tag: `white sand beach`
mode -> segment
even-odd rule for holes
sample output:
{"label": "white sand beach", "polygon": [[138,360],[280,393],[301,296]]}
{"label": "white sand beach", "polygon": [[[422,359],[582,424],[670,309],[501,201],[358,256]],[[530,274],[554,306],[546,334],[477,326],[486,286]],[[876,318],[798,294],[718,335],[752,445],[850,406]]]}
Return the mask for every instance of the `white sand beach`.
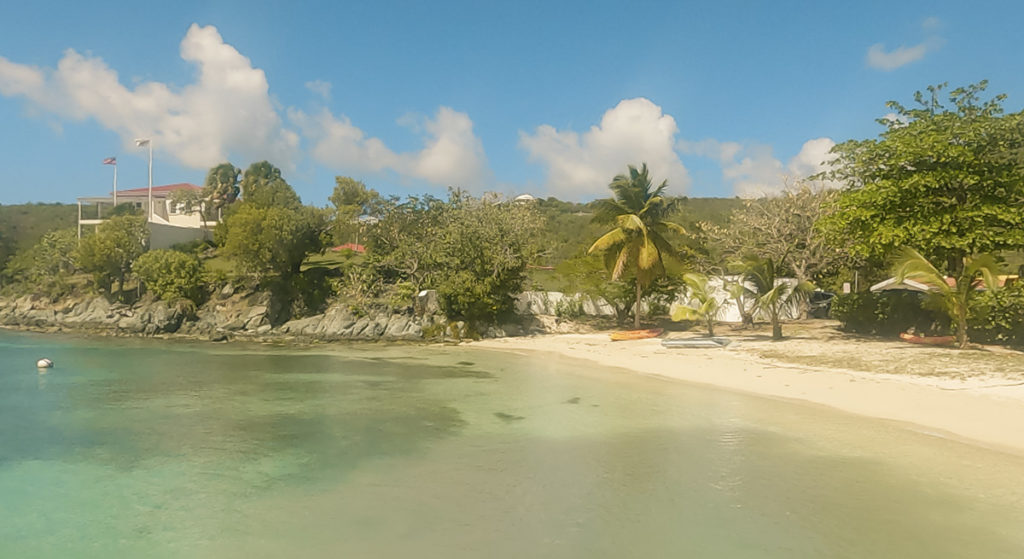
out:
{"label": "white sand beach", "polygon": [[[472,346],[502,350],[551,352],[643,374],[708,385],[773,398],[780,398],[827,406],[855,414],[906,423],[908,428],[938,436],[953,438],[1024,456],[1024,354],[999,348],[978,347],[967,350],[921,346],[903,342],[854,337],[837,332],[832,325],[788,325],[786,339],[775,343],[760,333],[724,330],[716,333],[735,341],[722,349],[669,349],[662,347],[660,338],[612,343],[607,332],[494,339],[474,342]],[[670,337],[700,337],[697,333],[684,332],[662,335]]]}

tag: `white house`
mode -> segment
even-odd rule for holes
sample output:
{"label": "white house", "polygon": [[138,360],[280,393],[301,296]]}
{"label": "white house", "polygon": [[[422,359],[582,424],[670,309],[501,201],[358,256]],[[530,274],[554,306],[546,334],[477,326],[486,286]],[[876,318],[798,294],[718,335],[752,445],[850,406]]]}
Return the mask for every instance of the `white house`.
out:
{"label": "white house", "polygon": [[[217,221],[204,221],[199,207],[187,212],[183,205],[174,203],[171,198],[173,193],[182,190],[200,192],[202,187],[188,183],[179,183],[152,187],[152,210],[149,206],[150,191],[148,187],[116,191],[116,205],[129,204],[141,210],[143,214],[148,216],[151,249],[168,248],[172,245],[210,237],[212,228]],[[78,234],[80,239],[83,226],[96,226],[109,218],[115,204],[114,192],[109,196],[78,198]],[[89,206],[95,206],[95,218],[84,215],[93,213]]]}

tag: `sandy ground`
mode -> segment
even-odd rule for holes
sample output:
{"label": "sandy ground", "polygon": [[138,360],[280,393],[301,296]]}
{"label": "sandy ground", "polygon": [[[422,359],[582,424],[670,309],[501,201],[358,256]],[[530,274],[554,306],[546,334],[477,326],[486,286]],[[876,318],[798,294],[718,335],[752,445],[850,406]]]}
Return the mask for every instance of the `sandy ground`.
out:
{"label": "sandy ground", "polygon": [[[787,339],[773,343],[764,331],[734,331],[725,326],[716,335],[734,340],[726,349],[663,349],[660,339],[611,342],[607,333],[567,334],[485,340],[472,343],[476,347],[515,351],[546,351],[642,373],[772,397],[808,402],[862,415],[908,423],[911,428],[935,435],[959,439],[1024,456],[1024,353],[998,348],[980,346],[967,350],[921,346],[903,342],[856,337],[836,331],[834,323],[822,321],[786,325]],[[700,333],[668,332],[662,338],[698,338]]]}

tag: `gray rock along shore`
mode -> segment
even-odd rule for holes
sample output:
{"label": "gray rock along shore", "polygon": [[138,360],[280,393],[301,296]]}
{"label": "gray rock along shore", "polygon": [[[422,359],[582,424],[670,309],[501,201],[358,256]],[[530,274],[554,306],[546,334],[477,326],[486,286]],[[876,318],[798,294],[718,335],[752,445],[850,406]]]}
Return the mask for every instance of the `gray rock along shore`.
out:
{"label": "gray rock along shore", "polygon": [[[273,320],[275,310],[268,293],[237,294],[227,287],[196,310],[147,297],[132,305],[109,301],[101,296],[70,298],[53,301],[43,296],[27,295],[16,298],[0,298],[0,326],[40,331],[68,331],[117,336],[177,336],[215,341],[238,339],[258,341],[291,340],[308,342],[350,340],[391,341],[432,341],[442,339],[461,339],[471,335],[464,323],[449,321],[439,310],[435,292],[421,292],[410,309],[361,315],[340,304],[331,306],[324,313],[280,323]],[[480,334],[486,337],[499,337],[567,331],[567,325],[556,319],[550,294],[529,292],[521,295],[517,303],[518,322],[490,328]],[[604,310],[595,306],[595,315]]]}

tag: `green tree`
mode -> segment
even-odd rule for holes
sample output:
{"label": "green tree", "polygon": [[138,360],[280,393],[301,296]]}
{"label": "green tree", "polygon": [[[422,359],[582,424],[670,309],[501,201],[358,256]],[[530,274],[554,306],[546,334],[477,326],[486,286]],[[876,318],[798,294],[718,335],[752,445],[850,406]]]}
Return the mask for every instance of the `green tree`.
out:
{"label": "green tree", "polygon": [[350,241],[354,238],[358,240],[361,225],[359,221],[359,217],[370,214],[375,206],[379,206],[380,196],[375,190],[367,188],[363,182],[347,177],[335,177],[336,185],[329,200],[335,206],[334,227],[335,240],[339,242]]}
{"label": "green tree", "polygon": [[215,216],[220,219],[223,208],[235,202],[240,193],[239,177],[242,171],[229,162],[225,162],[210,169],[205,179],[202,197],[210,202],[210,207],[206,209],[211,212],[211,217]]}
{"label": "green tree", "polygon": [[[536,255],[542,220],[533,206],[504,202],[493,196],[475,198],[453,189],[447,201],[428,196],[421,198],[411,197],[403,201],[389,200],[382,205],[380,221],[368,229],[367,264],[372,267],[381,283],[394,287],[407,286],[412,290],[437,289],[442,308],[449,317],[478,322],[489,322],[512,311],[515,296],[522,291],[526,281],[526,267]],[[360,277],[362,283],[373,283],[376,279]]]}
{"label": "green tree", "polygon": [[851,249],[856,255],[881,259],[902,246],[916,246],[926,258],[942,261],[951,274],[962,269],[966,255],[1024,247],[1024,172],[1021,159],[1012,155],[1024,148],[1024,112],[1003,115],[1003,94],[984,101],[980,97],[988,83],[984,81],[948,92],[949,107],[939,101],[946,84],[927,87],[927,93],[916,92],[917,108],[908,108],[892,100],[887,105],[897,116],[879,120],[886,128],[878,139],[850,140],[833,148],[837,157],[825,177],[842,182],[846,186],[831,215],[822,221],[822,227],[832,238],[852,241]]}
{"label": "green tree", "polygon": [[631,281],[617,280],[609,281],[607,271],[601,259],[593,255],[583,255],[568,259],[556,265],[556,271],[566,282],[565,291],[585,296],[592,300],[602,299],[611,306],[618,324],[625,324],[635,303],[635,278]]}
{"label": "green tree", "polygon": [[720,315],[722,310],[721,301],[715,297],[713,290],[706,275],[695,273],[686,273],[684,277],[684,282],[687,288],[688,305],[673,305],[671,312],[672,321],[691,320],[699,320],[705,323],[708,336],[714,336],[714,324]]}
{"label": "green tree", "polygon": [[973,303],[982,285],[993,291],[999,287],[996,278],[998,269],[995,257],[987,254],[968,258],[956,278],[955,285],[951,286],[947,283],[945,274],[940,273],[936,267],[917,251],[905,246],[899,253],[894,273],[898,281],[909,279],[929,286],[928,296],[934,300],[955,323],[957,340],[960,348],[966,348],[968,341],[967,319]]}
{"label": "green tree", "polygon": [[125,278],[130,273],[133,262],[146,250],[149,234],[145,217],[134,216],[115,216],[99,225],[95,233],[82,239],[76,251],[76,262],[79,268],[93,275],[94,283],[98,288],[111,292],[113,283],[118,282],[118,290],[123,292]]}
{"label": "green tree", "polygon": [[790,281],[779,276],[779,266],[773,259],[753,256],[748,256],[742,261],[743,281],[750,285],[755,295],[755,310],[768,317],[772,327],[772,339],[777,340],[782,339],[783,335],[781,321],[783,312],[788,308],[793,308],[808,297],[814,290],[814,285],[806,281]]}
{"label": "green tree", "polygon": [[533,206],[500,201],[494,196],[474,198],[456,191],[452,193],[447,211],[442,214],[442,220],[431,249],[438,254],[434,288],[438,291],[439,301],[448,316],[476,321],[491,322],[512,312],[516,295],[523,290],[527,277],[527,266],[537,254],[541,220]]}
{"label": "green tree", "polygon": [[66,278],[75,271],[75,252],[78,245],[77,233],[74,227],[47,232],[33,247],[21,251],[11,260],[5,273],[8,279],[20,283],[35,292],[57,295],[67,290]]}
{"label": "green tree", "polygon": [[592,244],[587,253],[599,252],[604,254],[606,267],[610,270],[612,281],[618,280],[631,271],[637,279],[635,290],[634,326],[639,329],[642,292],[655,278],[665,274],[664,256],[675,256],[675,251],[665,236],[670,231],[685,234],[683,227],[665,219],[675,211],[675,202],[663,196],[668,181],[664,181],[657,187],[653,189],[646,164],[642,164],[639,170],[630,164],[628,175],[617,175],[609,185],[615,197],[597,201],[593,221],[615,227]]}
{"label": "green tree", "polygon": [[159,298],[168,301],[186,299],[200,305],[204,289],[202,264],[196,256],[173,250],[150,250],[137,258],[132,266],[133,273],[147,288]]}
{"label": "green tree", "polygon": [[262,207],[245,202],[227,218],[224,247],[225,255],[234,260],[241,272],[253,275],[258,280],[271,276],[292,276],[299,273],[303,261],[308,254],[319,252],[323,247],[324,214],[315,208],[303,207],[294,208],[279,206]]}
{"label": "green tree", "polygon": [[296,209],[301,206],[301,200],[292,187],[282,178],[280,169],[265,160],[250,165],[243,175],[240,184],[242,198],[248,204],[262,208],[277,207]]}

